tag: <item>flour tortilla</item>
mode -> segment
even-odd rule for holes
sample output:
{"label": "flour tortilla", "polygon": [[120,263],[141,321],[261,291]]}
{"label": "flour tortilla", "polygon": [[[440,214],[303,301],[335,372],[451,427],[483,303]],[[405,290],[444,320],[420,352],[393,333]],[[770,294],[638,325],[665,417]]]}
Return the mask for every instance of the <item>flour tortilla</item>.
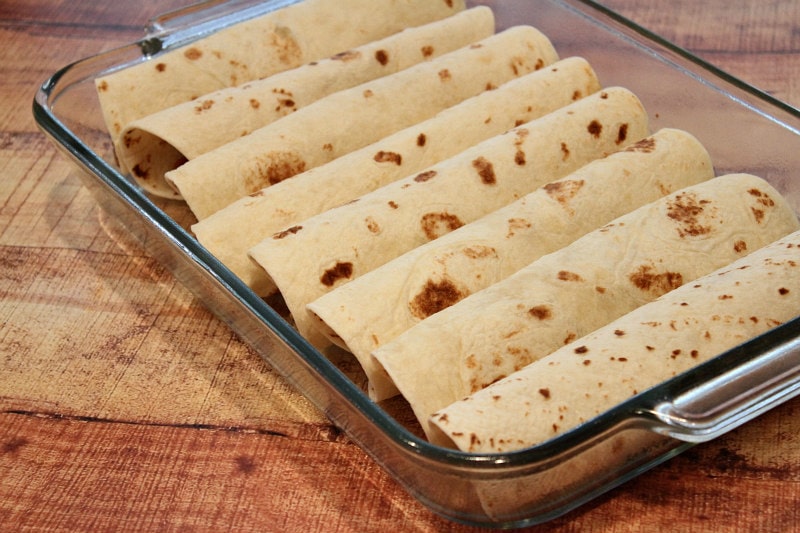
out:
{"label": "flour tortilla", "polygon": [[518,26],[463,48],[399,72],[327,96],[273,123],[199,157],[166,174],[166,178],[176,187],[198,219],[203,219],[240,198],[372,143],[388,135],[429,118],[444,109],[512,79],[542,68],[559,59],[552,45],[541,32],[529,26]]}
{"label": "flour tortilla", "polygon": [[428,432],[430,414],[477,391],[669,291],[725,265],[799,228],[796,216],[787,203],[765,180],[744,173],[719,177],[682,190],[628,213],[557,251],[544,256],[504,280],[470,296],[419,323],[372,353],[383,366]]}
{"label": "flour tortilla", "polygon": [[305,0],[221,30],[176,50],[153,56],[141,63],[96,79],[96,86],[106,125],[115,145],[125,126],[136,119],[214,91],[271,75],[387,36],[411,26],[417,26],[453,15],[464,9],[464,1],[399,0]]}
{"label": "flour tortilla", "polygon": [[405,30],[380,40],[374,41],[334,56],[241,85],[220,90],[143,117],[128,124],[123,133],[117,154],[121,164],[139,178],[145,175],[151,187],[167,188],[162,176],[184,162],[245,135],[327,95],[401,70],[488,37],[494,33],[494,17],[490,8],[483,6],[463,11],[445,19]]}
{"label": "flour tortilla", "polygon": [[712,178],[714,170],[709,155],[699,141],[683,130],[665,129],[610,156],[592,162],[566,177],[536,190],[511,204],[437,239],[412,250],[317,299],[307,307],[319,322],[318,326],[333,343],[352,352],[362,365],[369,380],[369,395],[378,402],[399,393],[394,384],[370,353],[421,321],[464,298],[509,276],[545,254],[552,252],[621,215],[670,193]]}
{"label": "flour tortilla", "polygon": [[281,292],[300,332],[317,347],[329,346],[330,342],[316,327],[305,306],[333,289],[412,249],[512,202],[546,183],[561,178],[592,160],[623,148],[629,141],[644,138],[648,132],[647,115],[637,97],[624,88],[609,88],[485,141],[423,171],[387,185],[342,206],[324,212],[261,242],[250,250],[250,255],[269,275]]}
{"label": "flour tortilla", "polygon": [[192,226],[197,239],[259,295],[268,296],[277,289],[264,271],[250,260],[246,252],[262,240],[283,229],[387,184],[422,170],[478,143],[598,91],[600,86],[596,76],[589,64],[583,58],[567,58],[543,69],[512,80],[491,91],[487,91],[442,111],[432,118],[398,132],[377,142],[239,200]]}
{"label": "flour tortilla", "polygon": [[687,284],[599,329],[468,398],[448,406],[433,416],[432,441],[471,452],[505,452],[538,444],[583,423],[619,403],[797,316],[800,305],[800,233],[794,233],[706,276]]}

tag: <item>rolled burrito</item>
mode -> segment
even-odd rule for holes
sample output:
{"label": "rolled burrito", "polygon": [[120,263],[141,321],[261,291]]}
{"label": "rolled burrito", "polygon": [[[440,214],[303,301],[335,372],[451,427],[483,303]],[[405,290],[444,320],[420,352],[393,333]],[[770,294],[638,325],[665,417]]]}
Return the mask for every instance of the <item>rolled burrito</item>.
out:
{"label": "rolled burrito", "polygon": [[214,255],[259,294],[266,297],[277,289],[264,271],[250,260],[246,252],[262,240],[287,227],[442,161],[486,139],[559,108],[599,90],[599,82],[590,65],[583,58],[567,58],[548,67],[506,82],[495,90],[484,92],[442,111],[430,119],[409,127],[365,147],[238,200],[192,226],[194,234]]}
{"label": "rolled burrito", "polygon": [[126,125],[136,119],[214,91],[264,77],[308,63],[398,32],[407,27],[420,25],[450,16],[464,10],[464,1],[396,0],[305,0],[224,29],[170,52],[159,55],[126,69],[111,73],[96,80],[96,87],[105,120],[113,141],[117,140]]}
{"label": "rolled burrito", "polygon": [[637,394],[660,383],[797,316],[800,308],[800,233],[796,232],[641,307],[467,398],[449,405],[433,415],[431,437],[433,442],[471,452],[506,452],[538,444],[579,425]]}
{"label": "rolled burrito", "polygon": [[485,141],[423,171],[387,185],[344,205],[317,215],[264,240],[250,250],[250,255],[267,273],[281,292],[300,332],[319,348],[331,343],[316,327],[305,306],[328,292],[408,251],[510,203],[544,184],[561,178],[592,160],[622,149],[629,142],[647,137],[648,120],[645,111],[635,95],[623,88],[609,88]]}
{"label": "rolled burrito", "polygon": [[388,135],[431,117],[444,109],[512,79],[537,70],[557,60],[557,55],[549,40],[539,31],[529,26],[518,26],[463,48],[391,75],[331,94],[273,123],[196,158],[166,174],[166,179],[176,187],[199,221],[240,198],[372,143]]}
{"label": "rolled burrito", "polygon": [[371,352],[421,321],[472,294],[502,280],[542,256],[563,247],[583,235],[632,210],[677,190],[713,178],[713,167],[707,151],[692,135],[680,130],[664,129],[622,151],[592,162],[566,177],[542,187],[511,204],[435,240],[418,247],[332,291],[309,304],[308,309],[319,322],[318,326],[333,343],[352,352],[360,362],[369,380],[369,395],[378,402],[398,393],[397,388],[371,356]]}
{"label": "rolled burrito", "polygon": [[262,79],[210,93],[193,100],[167,108],[129,123],[123,132],[117,155],[122,165],[150,185],[167,189],[162,176],[184,162],[245,135],[327,95],[401,70],[488,37],[494,33],[494,17],[490,8],[483,6],[461,12],[451,17],[408,29],[319,61],[315,61]]}
{"label": "rolled burrito", "polygon": [[745,173],[719,177],[681,190],[635,210],[582,237],[567,246],[538,259],[511,276],[422,321],[372,353],[408,401],[427,433],[432,413],[499,380],[663,294],[727,264],[799,228],[797,218],[785,200],[765,180]]}

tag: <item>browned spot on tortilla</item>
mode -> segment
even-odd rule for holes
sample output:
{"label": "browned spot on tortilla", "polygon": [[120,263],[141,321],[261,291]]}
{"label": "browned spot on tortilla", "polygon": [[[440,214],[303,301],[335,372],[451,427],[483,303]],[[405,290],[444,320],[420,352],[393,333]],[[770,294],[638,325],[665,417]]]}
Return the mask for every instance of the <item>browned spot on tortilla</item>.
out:
{"label": "browned spot on tortilla", "polygon": [[678,272],[656,272],[652,265],[641,265],[638,269],[629,275],[629,279],[635,287],[645,292],[649,292],[657,296],[664,294],[682,285],[683,281],[682,274]]}
{"label": "browned spot on tortilla", "polygon": [[711,232],[711,226],[701,224],[701,215],[704,215],[705,207],[710,201],[698,199],[696,195],[690,192],[677,194],[673,199],[669,200],[667,207],[667,216],[680,225],[676,228],[681,239],[687,236],[695,237],[707,234]]}
{"label": "browned spot on tortilla", "polygon": [[285,238],[290,235],[297,233],[303,229],[303,225],[295,225],[279,232],[274,234],[272,238],[278,240]]}
{"label": "browned spot on tortilla", "polygon": [[464,225],[464,223],[456,216],[446,212],[439,213],[428,213],[424,215],[421,220],[421,229],[429,240],[433,240]]}
{"label": "browned spot on tortilla", "polygon": [[375,154],[374,159],[378,163],[387,162],[393,163],[399,166],[402,165],[402,155],[398,153],[394,152],[381,151],[380,151]]}
{"label": "browned spot on tortilla", "polygon": [[584,281],[582,277],[576,273],[571,272],[563,270],[558,272],[557,278],[562,281],[573,282],[577,282]]}
{"label": "browned spot on tortilla", "polygon": [[398,205],[395,201],[389,201],[388,204],[390,208],[394,209],[398,209],[399,206]]}
{"label": "browned spot on tortilla", "polygon": [[215,101],[210,99],[206,99],[198,103],[194,108],[195,113],[202,113],[202,112],[210,109],[214,105]]}
{"label": "browned spot on tortilla", "polygon": [[625,331],[618,329],[617,328],[614,332],[615,335],[618,336],[623,336],[625,335]]}
{"label": "browned spot on tortilla", "polygon": [[476,447],[480,445],[482,441],[478,435],[474,433],[470,433],[470,448],[468,449],[472,450]]}
{"label": "browned spot on tortilla", "polygon": [[778,289],[779,294],[783,296],[787,295],[790,291],[788,288],[782,287]]}
{"label": "browned spot on tortilla", "polygon": [[426,135],[424,133],[420,133],[417,138],[417,146],[419,147],[423,147],[426,145],[427,139]]}
{"label": "browned spot on tortilla", "polygon": [[656,147],[656,141],[653,137],[649,137],[638,141],[625,149],[625,151],[632,152],[650,153],[654,151]]}
{"label": "browned spot on tortilla", "polygon": [[279,62],[289,65],[299,65],[303,57],[303,50],[292,35],[291,29],[285,26],[278,26],[269,36],[268,48],[274,48],[278,53]]}
{"label": "browned spot on tortilla", "polygon": [[510,65],[512,70],[515,76],[519,76],[520,72],[520,67],[524,66],[525,62],[524,58],[518,56],[511,58]]}
{"label": "browned spot on tortilla", "polygon": [[584,179],[575,180],[566,179],[549,183],[543,187],[546,193],[560,204],[565,205],[578,194],[585,184]]}
{"label": "browned spot on tortilla", "polygon": [[626,141],[629,125],[625,123],[619,126],[617,138],[615,142],[618,146]]}
{"label": "browned spot on tortilla", "polygon": [[163,72],[166,70],[167,66],[165,63],[161,62],[160,62],[155,65],[155,69],[159,72]]}
{"label": "browned spot on tortilla", "polygon": [[468,295],[462,291],[451,281],[446,279],[436,282],[429,279],[423,288],[411,301],[409,305],[412,315],[420,319],[424,319],[446,308],[451,306]]}
{"label": "browned spot on tortilla", "polygon": [[331,287],[338,281],[342,279],[349,279],[353,274],[353,264],[350,262],[339,262],[333,267],[326,270],[320,278],[320,282],[327,287]]}
{"label": "browned spot on tortilla", "polygon": [[768,207],[773,207],[775,204],[774,200],[766,193],[756,188],[751,188],[753,189],[748,190],[748,194],[757,198],[759,203]]}
{"label": "browned spot on tortilla", "polygon": [[545,399],[549,399],[551,396],[550,390],[547,388],[540,388],[538,391],[540,395],[542,395]]}
{"label": "browned spot on tortilla", "polygon": [[257,109],[260,107],[260,103],[257,99],[253,98],[249,100],[250,105],[253,109]]}
{"label": "browned spot on tortilla", "polygon": [[354,60],[360,58],[362,54],[358,51],[354,50],[347,50],[338,53],[332,56],[331,59],[345,62]]}
{"label": "browned spot on tortilla", "polygon": [[184,51],[184,55],[187,59],[192,60],[196,60],[202,57],[203,54],[202,51],[195,47],[191,47]]}
{"label": "browned spot on tortilla", "polygon": [[422,183],[434,178],[438,173],[434,170],[430,170],[421,173],[414,177],[414,182]]}
{"label": "browned spot on tortilla", "polygon": [[108,85],[107,81],[103,80],[104,81],[99,82],[97,86],[98,91],[102,92],[106,92],[108,89]]}
{"label": "browned spot on tortilla", "polygon": [[476,169],[483,183],[487,185],[494,185],[496,182],[496,177],[492,163],[490,162],[482,156],[480,156],[472,162],[473,169]]}
{"label": "browned spot on tortilla", "polygon": [[594,137],[599,138],[602,132],[603,128],[602,124],[596,120],[592,120],[587,127],[587,131]]}
{"label": "browned spot on tortilla", "polygon": [[130,148],[135,145],[140,143],[142,139],[140,135],[134,136],[129,133],[123,136],[123,142],[126,148]]}
{"label": "browned spot on tortilla", "polygon": [[548,305],[539,305],[532,307],[528,310],[528,314],[533,317],[541,321],[551,319],[553,315],[552,308]]}
{"label": "browned spot on tortilla", "polygon": [[377,61],[383,66],[385,66],[389,61],[389,56],[387,51],[382,49],[377,51],[376,50],[375,57],[376,61]]}
{"label": "browned spot on tortilla", "polygon": [[470,259],[480,259],[490,257],[497,257],[497,252],[495,248],[489,246],[477,245],[469,246],[465,248],[461,251],[463,255]]}
{"label": "browned spot on tortilla", "polygon": [[745,241],[741,240],[737,240],[734,244],[734,251],[738,253],[746,252],[747,250],[747,244]]}
{"label": "browned spot on tortilla", "polygon": [[520,218],[513,218],[508,220],[508,231],[505,238],[511,238],[515,235],[517,231],[530,228],[532,225],[530,221],[526,219]]}
{"label": "browned spot on tortilla", "polygon": [[333,145],[330,143],[325,143],[322,148],[324,151],[328,152],[332,152],[333,150]]}
{"label": "browned spot on tortilla", "polygon": [[454,7],[453,6],[453,0],[444,0],[446,5],[450,8]]}
{"label": "browned spot on tortilla", "polygon": [[423,56],[427,58],[432,56],[434,53],[434,47],[430,45],[426,45],[421,48],[421,52]]}
{"label": "browned spot on tortilla", "polygon": [[584,354],[588,352],[589,350],[587,346],[583,345],[578,347],[577,346],[574,350],[574,353],[579,354]]}
{"label": "browned spot on tortilla", "polygon": [[439,76],[441,81],[448,81],[452,79],[452,75],[448,69],[441,69],[438,74]]}
{"label": "browned spot on tortilla", "polygon": [[560,146],[561,148],[562,156],[562,160],[565,161],[569,158],[570,154],[570,150],[565,142],[561,142]]}
{"label": "browned spot on tortilla", "polygon": [[372,97],[374,94],[372,90],[368,89],[367,89],[363,91],[363,96],[366,98]]}
{"label": "browned spot on tortilla", "polygon": [[[514,143],[517,149],[515,156],[515,163],[519,166],[524,166],[526,163],[526,154],[522,148],[524,144],[525,140],[528,136],[530,132],[527,128],[520,128],[516,130],[516,138]],[[519,121],[515,122],[517,127],[524,123],[524,121]]]}
{"label": "browned spot on tortilla", "polygon": [[267,186],[276,184],[299,173],[304,171],[306,167],[305,161],[297,154],[293,152],[270,152],[261,157],[257,158],[250,170],[244,177],[244,183],[248,193],[257,191]]}
{"label": "browned spot on tortilla", "polygon": [[372,217],[367,217],[365,220],[366,227],[371,233],[376,234],[380,233],[381,229],[377,221]]}
{"label": "browned spot on tortilla", "polygon": [[149,169],[143,168],[138,162],[132,169],[132,173],[139,179],[147,180],[149,177]]}
{"label": "browned spot on tortilla", "polygon": [[573,332],[570,332],[565,338],[562,343],[565,345],[571,344],[570,343],[577,339],[577,334]]}

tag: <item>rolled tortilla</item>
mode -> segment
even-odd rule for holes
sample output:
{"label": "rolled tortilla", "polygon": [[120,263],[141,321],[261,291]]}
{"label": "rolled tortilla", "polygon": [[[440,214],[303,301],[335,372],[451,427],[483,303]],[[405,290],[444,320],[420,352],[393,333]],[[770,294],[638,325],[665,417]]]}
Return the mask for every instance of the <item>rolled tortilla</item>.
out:
{"label": "rolled tortilla", "polygon": [[538,444],[581,424],[629,398],[797,316],[800,305],[800,233],[796,232],[627,314],[609,324],[465,399],[448,406],[433,415],[431,437],[433,442],[471,452],[506,452]]}
{"label": "rolled tortilla", "polygon": [[448,18],[405,30],[380,40],[371,42],[323,60],[313,62],[262,79],[220,90],[146,116],[129,123],[123,132],[117,155],[122,165],[154,187],[167,188],[162,176],[184,162],[245,135],[327,95],[401,70],[488,37],[494,33],[494,18],[490,8],[483,6],[464,11]]}
{"label": "rolled tortilla", "polygon": [[727,264],[799,228],[797,218],[785,200],[765,180],[746,174],[735,174],[719,177],[684,189],[628,213],[551,254],[545,255],[506,279],[468,297],[421,322],[372,352],[407,400],[428,433],[430,414],[499,380],[663,294]]}
{"label": "rolled tortilla", "polygon": [[201,156],[166,174],[166,178],[176,187],[198,219],[203,219],[240,198],[372,143],[388,135],[429,118],[444,109],[507,81],[542,68],[558,59],[552,44],[541,32],[529,26],[518,26],[463,48],[399,72],[327,96],[275,122]]}
{"label": "rolled tortilla", "polygon": [[264,271],[250,260],[246,252],[264,239],[279,231],[401,178],[420,171],[489,138],[559,108],[599,90],[599,82],[590,65],[583,58],[567,58],[548,67],[509,81],[494,90],[484,92],[442,111],[435,116],[374,143],[239,200],[191,226],[195,235],[214,255],[259,294],[266,297],[277,289]]}
{"label": "rolled tortilla", "polygon": [[136,119],[214,91],[271,75],[391,35],[407,27],[420,25],[450,16],[464,9],[464,1],[396,0],[305,0],[224,29],[170,52],[157,55],[144,62],[96,79],[96,87],[106,123],[113,141],[117,140],[126,125]]}
{"label": "rolled tortilla", "polygon": [[301,334],[319,348],[331,344],[316,327],[305,306],[328,292],[408,251],[510,203],[546,183],[561,178],[592,160],[623,148],[628,142],[646,137],[648,125],[646,113],[636,96],[624,88],[608,88],[479,144],[423,171],[392,183],[348,203],[306,220],[263,241],[250,250],[250,255],[272,279],[282,294]]}
{"label": "rolled tortilla", "polygon": [[587,233],[634,209],[670,193],[712,178],[713,168],[709,155],[699,141],[683,130],[665,129],[606,158],[595,160],[564,178],[540,188],[517,201],[435,240],[418,247],[332,291],[308,305],[308,309],[319,322],[318,326],[333,343],[352,352],[362,365],[369,380],[369,395],[378,402],[399,393],[394,384],[370,353],[421,321],[472,294],[504,279],[545,254],[555,251]]}

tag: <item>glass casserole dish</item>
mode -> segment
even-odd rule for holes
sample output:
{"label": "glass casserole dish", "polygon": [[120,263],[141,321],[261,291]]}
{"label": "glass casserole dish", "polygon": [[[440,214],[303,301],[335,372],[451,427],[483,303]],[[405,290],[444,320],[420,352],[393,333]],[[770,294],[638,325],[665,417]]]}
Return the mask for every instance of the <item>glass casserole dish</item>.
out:
{"label": "glass casserole dish", "polygon": [[[284,319],[201,246],[186,229],[190,216],[180,205],[149,196],[117,169],[92,82],[98,76],[157,56],[225,26],[291,3],[284,1],[209,2],[159,18],[150,25],[141,41],[69,65],[46,80],[34,99],[34,115],[40,127],[81,170],[85,185],[96,195],[99,204],[199,298],[426,506],[449,519],[469,524],[509,527],[540,523],[560,515],[685,450],[694,443],[710,440],[800,393],[799,319],[793,320],[682,375],[642,393],[580,427],[533,448],[506,454],[469,454],[434,446],[421,439],[374,402],[329,359],[311,346]],[[499,30],[518,24],[531,24],[550,38],[562,57],[582,56],[592,64],[604,86],[621,85],[636,93],[650,114],[652,128],[677,127],[693,133],[711,153],[717,172],[751,172],[770,181],[798,211],[800,185],[791,173],[800,166],[800,112],[732,78],[596,4],[580,0],[468,1],[468,5],[489,5],[495,13]],[[485,506],[486,494],[491,495],[492,507]]]}

